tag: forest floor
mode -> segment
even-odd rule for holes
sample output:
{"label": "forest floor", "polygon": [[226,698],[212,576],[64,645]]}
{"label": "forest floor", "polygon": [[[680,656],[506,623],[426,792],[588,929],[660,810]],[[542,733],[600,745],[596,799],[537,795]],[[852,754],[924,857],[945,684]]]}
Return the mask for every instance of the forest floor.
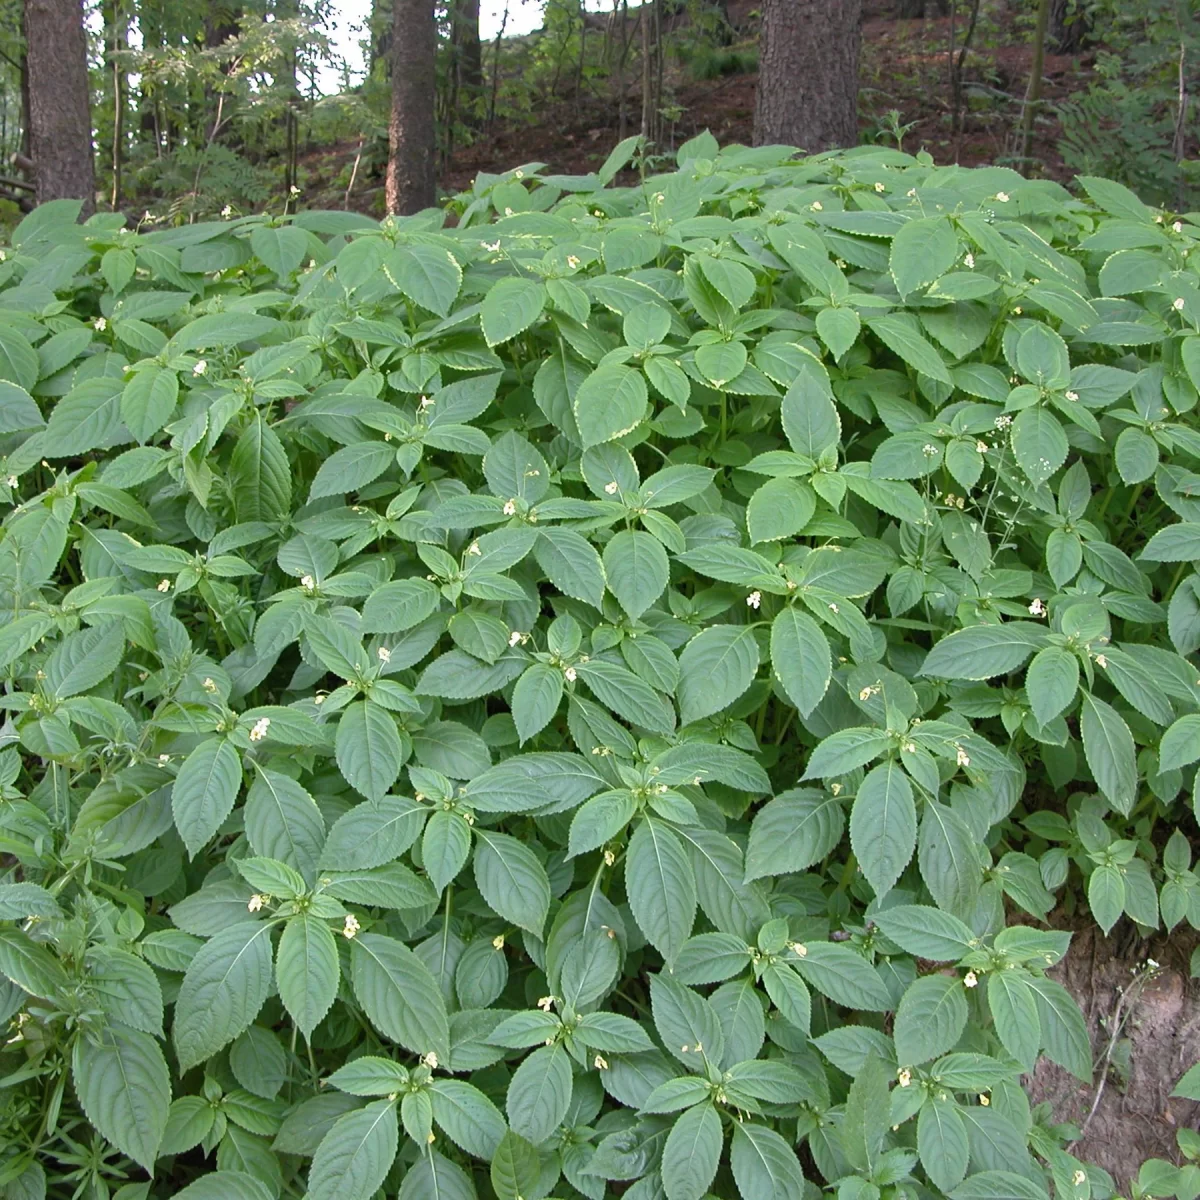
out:
{"label": "forest floor", "polygon": [[[953,134],[949,60],[950,18],[929,17],[906,20],[892,17],[896,0],[866,0],[860,73],[860,124],[862,140],[894,145],[888,113],[896,112],[906,151],[927,150],[938,163],[1012,163],[1013,131],[1018,124],[1032,56],[1029,30],[993,27],[979,29],[964,64],[965,98],[961,133]],[[444,158],[438,184],[450,194],[469,188],[479,172],[500,173],[523,164],[542,161],[553,173],[586,173],[596,169],[622,135],[636,131],[641,108],[639,81],[634,79],[626,92],[624,123],[619,98],[602,78],[580,92],[540,99],[529,112],[500,117],[489,131]],[[707,128],[722,144],[751,143],[757,72],[732,73],[697,81],[682,62],[668,65],[663,98],[680,113],[665,137],[665,153]],[[1072,56],[1046,55],[1042,109],[1035,124],[1032,153],[1034,171],[1064,182],[1072,176],[1056,148],[1060,132],[1053,104],[1088,86],[1092,57],[1086,53]],[[348,143],[306,155],[306,198],[309,204],[342,207],[348,168],[358,147]],[[381,164],[364,164],[349,206],[379,215],[382,211]],[[742,57],[749,57],[755,43],[754,14],[747,0],[729,0],[732,15],[746,14],[740,28]],[[963,33],[961,17],[954,35],[960,44]]]}

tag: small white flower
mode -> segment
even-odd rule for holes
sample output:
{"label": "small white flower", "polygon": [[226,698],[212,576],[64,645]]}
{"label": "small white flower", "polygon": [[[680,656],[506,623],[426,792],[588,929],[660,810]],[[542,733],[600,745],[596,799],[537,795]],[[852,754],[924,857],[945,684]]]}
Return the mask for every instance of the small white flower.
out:
{"label": "small white flower", "polygon": [[797,942],[793,942],[788,946],[797,956],[803,958],[807,956],[807,947],[803,943]]}
{"label": "small white flower", "polygon": [[1018,316],[1022,314],[1023,310],[1021,306],[1015,306],[1012,311],[1014,315]]}
{"label": "small white flower", "polygon": [[514,211],[511,207],[505,206],[504,213],[505,217],[510,217],[514,215]]}
{"label": "small white flower", "polygon": [[595,1056],[593,1066],[594,1064],[595,1069],[602,1071],[609,1069],[609,1065],[606,1059],[601,1055],[597,1053]]}
{"label": "small white flower", "polygon": [[289,194],[293,197],[301,195],[301,189],[297,186],[292,184],[289,189]]}
{"label": "small white flower", "polygon": [[546,1013],[550,1012],[555,1002],[555,997],[550,995],[540,998],[537,1002],[537,1007],[541,1010]]}
{"label": "small white flower", "polygon": [[384,664],[390,663],[391,659],[391,650],[384,646],[379,646],[377,649],[377,655],[380,661]]}
{"label": "small white flower", "polygon": [[835,614],[838,614],[840,610],[837,604],[831,601],[828,605],[828,609]]}
{"label": "small white flower", "polygon": [[914,754],[918,751],[915,742],[909,741],[902,744],[902,752],[910,754]]}
{"label": "small white flower", "polygon": [[98,316],[93,322],[94,328],[99,332],[103,332],[107,327],[107,320],[102,316]]}
{"label": "small white flower", "polygon": [[6,484],[10,489],[18,487],[18,476],[11,474],[6,478]]}
{"label": "small white flower", "polygon": [[158,761],[160,765],[167,765],[170,761],[170,755],[165,753],[158,755]]}
{"label": "small white flower", "polygon": [[2,249],[0,249],[0,262],[6,261],[7,253]]}
{"label": "small white flower", "polygon": [[1160,969],[1160,963],[1151,958],[1147,958],[1145,966],[1152,970],[1156,970]]}
{"label": "small white flower", "polygon": [[231,204],[226,204],[222,209],[220,214],[222,218],[229,219],[232,215],[233,212]]}
{"label": "small white flower", "polygon": [[811,210],[815,212],[823,211],[823,204],[819,201],[814,201],[811,205]]}
{"label": "small white flower", "polygon": [[1186,303],[1184,297],[1178,297],[1173,302],[1172,306],[1175,311],[1182,311],[1185,307]]}
{"label": "small white flower", "polygon": [[1078,393],[1069,389],[1065,391],[1065,398],[1071,402],[1078,402],[1079,398]]}
{"label": "small white flower", "polygon": [[424,411],[433,406],[435,402],[433,398],[424,395],[420,397],[419,407],[419,411]]}
{"label": "small white flower", "polygon": [[974,269],[975,265],[975,261],[973,253],[969,252],[964,256],[964,265],[969,269]]}
{"label": "small white flower", "polygon": [[1087,1181],[1087,1176],[1085,1171],[1081,1169],[1077,1169],[1073,1174],[1072,1179],[1072,1183],[1076,1186],[1083,1186]]}
{"label": "small white flower", "polygon": [[436,1069],[439,1065],[439,1059],[435,1052],[431,1051],[421,1056],[420,1060],[421,1064],[432,1070]]}
{"label": "small white flower", "polygon": [[618,483],[614,480],[605,485],[604,488],[605,493],[609,495],[615,495],[619,489]]}
{"label": "small white flower", "polygon": [[[653,199],[656,204],[661,204],[665,202],[665,195],[662,191],[655,193]],[[601,216],[603,215],[600,210],[596,210],[596,215]]]}
{"label": "small white flower", "polygon": [[1095,660],[1097,665],[1102,668],[1107,668],[1108,663],[1104,654],[1097,655]]}
{"label": "small white flower", "polygon": [[482,552],[480,548],[477,539],[469,545],[467,552],[468,556],[481,556]]}
{"label": "small white flower", "polygon": [[249,734],[250,740],[255,742],[263,740],[266,736],[271,722],[269,717],[263,717],[256,721]]}
{"label": "small white flower", "polygon": [[523,641],[523,635],[520,631],[513,630],[510,634],[508,641],[509,647],[514,647]]}
{"label": "small white flower", "polygon": [[502,512],[506,516],[511,516],[516,514],[516,503],[514,499],[510,499],[504,504]]}
{"label": "small white flower", "polygon": [[581,260],[577,256],[569,255],[566,260],[569,267],[573,270],[578,269]]}
{"label": "small white flower", "polygon": [[907,1068],[903,1068],[898,1071],[897,1076],[898,1083],[901,1088],[906,1088],[910,1086],[912,1081],[912,1074]]}
{"label": "small white flower", "polygon": [[164,577],[157,585],[156,590],[161,593],[166,593],[170,591],[171,585],[170,581]]}
{"label": "small white flower", "polygon": [[878,181],[874,185],[874,190],[878,193],[883,193],[885,190],[885,186],[882,182]]}
{"label": "small white flower", "polygon": [[1007,415],[1001,415],[996,418],[994,423],[997,428],[1002,430],[1008,428],[1012,423],[1012,417]]}
{"label": "small white flower", "polygon": [[961,747],[956,747],[956,762],[959,767],[965,767],[969,766],[971,761],[969,756],[965,750]]}
{"label": "small white flower", "polygon": [[977,440],[976,445],[976,449],[979,454],[985,454],[989,452],[990,448],[988,444],[981,440]]}
{"label": "small white flower", "polygon": [[200,359],[194,366],[192,372],[193,376],[203,376],[207,370],[207,364],[206,360]]}
{"label": "small white flower", "polygon": [[987,1094],[981,1093],[979,1096],[979,1102],[982,1107],[990,1107],[990,1098]]}
{"label": "small white flower", "polygon": [[915,188],[910,188],[906,193],[906,198],[916,198],[917,193]]}
{"label": "small white flower", "polygon": [[267,897],[260,894],[253,894],[248,902],[247,907],[249,912],[259,912],[264,906]]}
{"label": "small white flower", "polygon": [[207,677],[203,680],[202,685],[203,689],[211,694],[215,694],[218,690],[216,683],[209,677]]}
{"label": "small white flower", "polygon": [[746,604],[751,608],[756,610],[760,608],[762,596],[760,591],[756,590],[750,593],[746,599]]}
{"label": "small white flower", "polygon": [[360,930],[360,923],[356,917],[352,914],[347,914],[345,918],[342,934],[347,939],[353,939]]}
{"label": "small white flower", "polygon": [[1036,617],[1045,616],[1047,610],[1043,601],[1039,598],[1035,598],[1028,607],[1029,614]]}
{"label": "small white flower", "polygon": [[505,945],[505,939],[503,934],[495,936],[492,941],[493,950],[502,951]]}
{"label": "small white flower", "polygon": [[830,785],[830,792],[835,798],[840,795],[843,789],[843,784],[835,782]]}
{"label": "small white flower", "polygon": [[1172,226],[1174,232],[1178,234],[1178,233],[1182,233],[1183,229],[1182,221],[1176,219]]}
{"label": "small white flower", "polygon": [[978,978],[976,974],[973,970],[969,970],[963,980],[965,988],[974,989],[978,984]]}
{"label": "small white flower", "polygon": [[865,702],[869,700],[874,693],[875,689],[869,685],[860,690],[859,697],[860,702]]}
{"label": "small white flower", "polygon": [[605,850],[603,856],[606,867],[612,867],[615,863],[616,859],[613,850]]}
{"label": "small white flower", "polygon": [[997,202],[1006,203],[1009,201],[1010,197],[1006,192],[1001,191],[996,193],[994,198]]}
{"label": "small white flower", "polygon": [[315,590],[316,584],[313,576],[307,574],[302,576],[300,582],[302,587],[310,591]]}
{"label": "small white flower", "polygon": [[577,673],[574,667],[567,667],[564,673],[565,677],[568,682],[575,682],[577,678]]}
{"label": "small white flower", "polygon": [[481,242],[481,247],[485,250],[491,253],[499,252],[501,245],[500,239],[493,243]]}
{"label": "small white flower", "polygon": [[938,447],[932,444],[928,443],[922,447],[922,453],[927,457],[933,457],[937,455],[938,451]]}

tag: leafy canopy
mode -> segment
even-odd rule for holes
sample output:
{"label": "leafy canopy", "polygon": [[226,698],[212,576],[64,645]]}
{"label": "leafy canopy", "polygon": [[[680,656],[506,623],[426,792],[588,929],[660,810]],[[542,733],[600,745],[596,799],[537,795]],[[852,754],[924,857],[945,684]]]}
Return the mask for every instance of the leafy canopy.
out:
{"label": "leafy canopy", "polygon": [[1070,941],[1043,919],[1074,891],[1100,927],[1200,924],[1200,897],[1184,832],[1200,746],[1200,551],[1196,225],[1152,211],[1118,185],[1084,178],[1085,199],[1001,169],[962,170],[878,148],[797,161],[778,148],[719,150],[707,134],[680,149],[678,170],[618,188],[627,143],[592,177],[547,176],[538,165],[480,182],[455,228],[435,212],[379,224],[345,212],[198,224],[145,234],[48,204],[22,222],[0,268],[0,417],[3,490],[0,1009],[11,1030],[0,1052],[0,1186],[6,1196],[65,1195],[76,1180],[118,1198],[424,1197],[791,1198],[827,1186],[850,1198],[942,1193],[971,1200],[1107,1193],[1104,1173],[1080,1166],[1017,1083],[1042,1055],[1089,1081],[1093,1054],[1079,1008],[1050,974]]}

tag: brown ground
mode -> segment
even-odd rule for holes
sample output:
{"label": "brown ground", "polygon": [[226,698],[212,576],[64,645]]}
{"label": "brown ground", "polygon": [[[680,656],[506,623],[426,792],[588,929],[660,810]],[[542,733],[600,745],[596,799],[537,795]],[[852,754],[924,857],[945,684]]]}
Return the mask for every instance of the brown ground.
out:
{"label": "brown ground", "polygon": [[[889,110],[897,110],[902,123],[913,123],[902,144],[905,151],[927,150],[939,163],[956,162],[971,166],[1005,161],[1028,79],[1031,57],[1026,31],[1018,31],[1019,41],[1003,42],[1010,19],[980,32],[966,60],[964,75],[969,84],[963,131],[952,137],[948,51],[950,23],[948,18],[895,19],[895,0],[866,0],[860,78],[861,128],[866,139],[894,145],[881,126]],[[526,162],[545,162],[554,173],[585,173],[598,168],[621,133],[618,101],[608,80],[599,79],[577,99],[569,84],[560,89],[562,99],[539,100],[533,112],[500,122],[471,145],[456,149],[442,165],[438,184],[450,193],[469,187],[478,172],[501,172]],[[665,101],[672,100],[683,112],[665,137],[664,153],[707,128],[723,143],[751,142],[757,74],[735,74],[697,82],[677,63],[667,71]],[[1087,84],[1091,57],[1047,55],[1044,72],[1046,111],[1036,126],[1032,153],[1040,173],[1064,181],[1071,178],[1055,147],[1059,132],[1049,105]],[[324,202],[340,208],[347,166],[357,146],[349,144],[313,153],[306,158],[306,191],[315,204],[325,188]],[[756,0],[729,0],[730,15],[745,48],[755,45]],[[381,177],[360,175],[351,206],[369,212],[382,211]],[[641,106],[640,85],[635,64],[627,91],[625,133],[636,132]],[[962,17],[958,20],[955,42],[962,42]]]}
{"label": "brown ground", "polygon": [[[1090,925],[1075,933],[1067,958],[1050,973],[1075,996],[1087,1018],[1097,1070],[1095,1083],[1089,1087],[1047,1061],[1042,1061],[1028,1081],[1031,1102],[1050,1101],[1057,1121],[1069,1121],[1082,1126],[1092,1108],[1118,1011],[1130,1013],[1117,1039],[1097,1106],[1083,1138],[1071,1151],[1080,1159],[1106,1168],[1125,1191],[1141,1163],[1152,1156],[1179,1163],[1175,1134],[1179,1127],[1195,1128],[1200,1117],[1200,1104],[1170,1097],[1176,1083],[1200,1056],[1200,995],[1189,975],[1189,958],[1199,939],[1188,929],[1139,944],[1127,922],[1120,923],[1108,939]],[[1162,966],[1143,988],[1130,987],[1148,957]]]}

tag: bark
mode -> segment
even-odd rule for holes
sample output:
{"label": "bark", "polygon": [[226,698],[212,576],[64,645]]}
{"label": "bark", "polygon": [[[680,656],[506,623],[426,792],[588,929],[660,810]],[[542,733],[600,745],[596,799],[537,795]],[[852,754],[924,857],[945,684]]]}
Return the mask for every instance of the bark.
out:
{"label": "bark", "polygon": [[24,0],[29,82],[29,115],[31,155],[36,165],[37,203],[63,198],[81,199],[84,216],[95,211],[95,184],[89,94],[87,51],[81,0]]}
{"label": "bark", "polygon": [[1034,34],[1032,63],[1029,83],[1023,106],[1019,144],[1021,158],[1028,160],[1032,153],[1033,128],[1036,110],[1040,105],[1050,4],[1050,0],[1039,0]]}
{"label": "bark", "polygon": [[756,144],[782,144],[798,146],[811,153],[831,148],[854,146],[858,141],[857,99],[862,0],[763,0],[759,71],[754,134]]}
{"label": "bark", "polygon": [[433,0],[394,0],[392,52],[392,97],[389,127],[389,157],[386,182],[386,200],[388,213],[411,214],[435,203],[435,137],[434,110],[436,94],[436,31]]}
{"label": "bark", "polygon": [[465,104],[471,121],[477,120],[477,108],[483,88],[482,48],[479,24],[479,0],[457,0],[452,9],[452,46],[458,98]]}

